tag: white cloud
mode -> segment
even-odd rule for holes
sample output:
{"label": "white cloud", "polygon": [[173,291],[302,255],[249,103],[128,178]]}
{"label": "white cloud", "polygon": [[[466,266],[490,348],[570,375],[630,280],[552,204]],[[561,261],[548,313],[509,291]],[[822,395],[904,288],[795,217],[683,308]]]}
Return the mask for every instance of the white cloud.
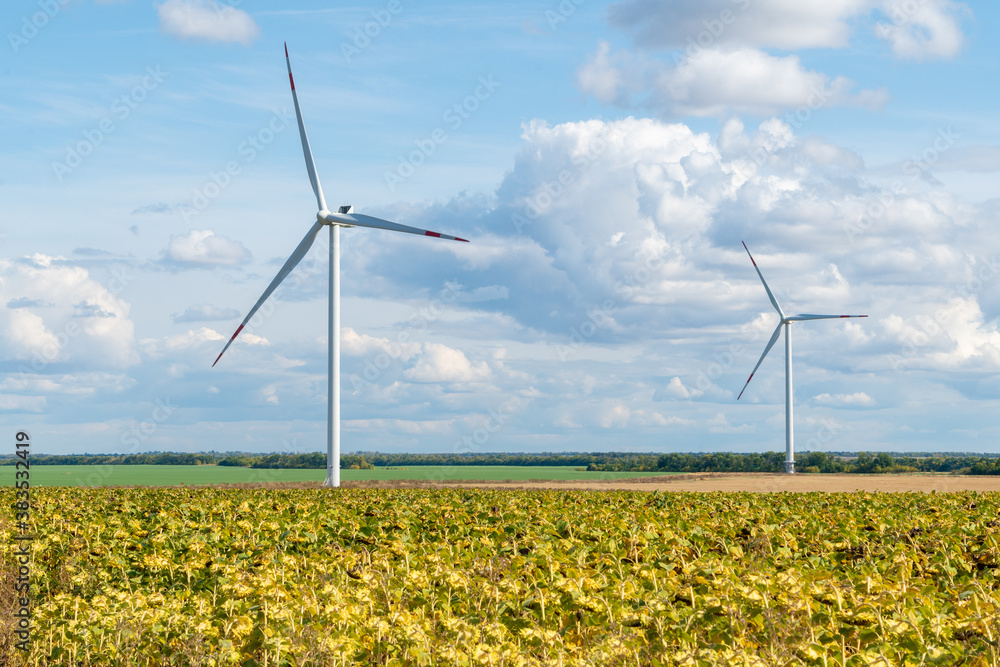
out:
{"label": "white cloud", "polygon": [[423,353],[419,356],[415,365],[403,373],[403,377],[411,382],[424,383],[457,383],[480,382],[487,380],[491,375],[491,371],[488,365],[484,362],[476,364],[471,363],[462,351],[451,348],[441,344],[431,343],[424,343],[423,348]]}
{"label": "white cloud", "polygon": [[632,412],[628,407],[619,403],[606,404],[601,412],[599,423],[602,428],[626,428],[629,424],[630,419]]}
{"label": "white cloud", "polygon": [[614,104],[625,108],[644,107],[666,116],[715,116],[744,113],[766,116],[788,109],[803,109],[809,112],[825,107],[846,106],[880,107],[889,99],[885,89],[853,92],[855,84],[842,76],[832,78],[825,74],[804,68],[796,55],[774,56],[752,48],[725,49],[704,49],[675,65],[626,53],[611,54],[609,44],[602,43],[593,57],[578,71],[578,85],[582,92],[593,96],[604,104]]}
{"label": "white cloud", "polygon": [[[958,16],[970,13],[967,5],[949,0],[676,0],[669,2],[654,0],[624,0],[609,8],[609,23],[631,34],[641,48],[677,50],[685,59],[695,57],[707,49],[774,48],[788,51],[820,48],[845,49],[858,26],[872,26],[876,34],[890,44],[898,58],[922,60],[953,57],[961,50],[964,39]],[[879,10],[885,19],[871,23],[873,10]]]}
{"label": "white cloud", "polygon": [[182,267],[196,267],[237,266],[250,260],[250,253],[241,243],[217,234],[210,230],[193,230],[186,235],[173,235],[164,254],[165,261],[169,264]]}
{"label": "white cloud", "polygon": [[608,12],[611,24],[631,33],[640,44],[647,47],[694,50],[715,45],[730,45],[740,47],[771,47],[789,50],[808,48],[840,48],[846,46],[851,32],[851,23],[857,16],[869,13],[876,0],[674,0],[668,3],[657,0],[625,0],[612,6]]}
{"label": "white cloud", "polygon": [[244,11],[214,0],[168,0],[158,7],[161,31],[184,39],[191,38],[222,42],[235,42],[249,47],[261,30],[252,17]]}
{"label": "white cloud", "polygon": [[54,363],[69,364],[77,368],[93,368],[96,363],[115,368],[124,368],[139,361],[135,349],[134,326],[129,317],[130,305],[117,297],[91,277],[87,269],[70,265],[60,258],[37,255],[28,260],[13,262],[0,259],[0,303],[31,304],[43,303],[44,307],[35,306],[0,309],[0,338],[3,342],[4,358],[26,363],[20,364],[39,373]]}
{"label": "white cloud", "polygon": [[[221,351],[221,344],[229,338],[208,327],[202,327],[195,330],[188,330],[187,332],[156,339],[148,338],[140,341],[144,355],[150,359],[175,358],[180,354],[190,352],[201,353],[201,351],[210,349],[214,351],[216,347]],[[238,339],[238,343],[242,345],[253,345],[266,346],[271,345],[267,339],[243,330]]]}
{"label": "white cloud", "polygon": [[399,359],[405,362],[420,353],[421,347],[419,343],[409,342],[409,336],[401,336],[402,340],[393,341],[387,338],[380,338],[358,333],[350,327],[343,327],[341,333],[341,345],[342,353],[351,356],[371,356],[385,353],[390,359]]}
{"label": "white cloud", "polygon": [[[687,399],[692,397],[693,392],[684,385],[680,378],[675,376],[670,381],[666,386],[657,389],[654,395],[654,400],[661,401],[672,399]],[[693,394],[701,394],[696,389]]]}
{"label": "white cloud", "polygon": [[748,423],[737,426],[730,423],[724,413],[718,412],[716,416],[708,421],[709,432],[717,434],[740,434],[753,432],[755,429],[754,424]]}
{"label": "white cloud", "polygon": [[0,394],[0,411],[9,412],[24,412],[39,413],[44,412],[46,405],[46,401],[45,397],[37,396],[26,396],[20,395]]}
{"label": "white cloud", "polygon": [[965,5],[947,0],[911,0],[904,2],[897,0],[882,0],[882,10],[889,19],[889,23],[879,23],[876,27],[876,35],[889,42],[897,57],[912,60],[925,60],[954,57],[961,51],[964,41],[964,36],[956,15],[969,11]]}
{"label": "white cloud", "polygon": [[814,400],[819,404],[824,405],[840,407],[873,407],[875,403],[874,399],[864,392],[858,392],[850,394],[835,394],[823,393],[816,396]]}

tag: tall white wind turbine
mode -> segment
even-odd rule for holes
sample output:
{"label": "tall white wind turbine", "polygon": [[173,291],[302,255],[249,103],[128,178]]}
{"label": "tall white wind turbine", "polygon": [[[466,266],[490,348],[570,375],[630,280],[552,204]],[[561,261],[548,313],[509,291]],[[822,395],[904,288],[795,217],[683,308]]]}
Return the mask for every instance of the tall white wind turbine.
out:
{"label": "tall white wind turbine", "polygon": [[307,171],[318,206],[315,222],[229,340],[213,364],[214,366],[265,301],[309,251],[323,226],[329,226],[330,241],[329,252],[330,271],[329,275],[328,382],[327,474],[324,486],[340,487],[340,228],[365,227],[401,232],[465,242],[465,239],[403,225],[370,216],[354,213],[352,206],[342,206],[336,214],[328,209],[319,179],[303,122],[292,73],[286,43],[285,52],[290,84]]}
{"label": "tall white wind turbine", "polygon": [[761,356],[740,393],[737,400],[741,397],[747,386],[766,356],[777,340],[783,327],[785,335],[786,442],[785,473],[794,473],[793,397],[792,382],[791,322],[826,319],[863,318],[868,315],[844,315],[800,314],[787,317],[783,312],[761,273],[744,241],[743,244],[764,287],[772,305],[779,315],[780,320]]}

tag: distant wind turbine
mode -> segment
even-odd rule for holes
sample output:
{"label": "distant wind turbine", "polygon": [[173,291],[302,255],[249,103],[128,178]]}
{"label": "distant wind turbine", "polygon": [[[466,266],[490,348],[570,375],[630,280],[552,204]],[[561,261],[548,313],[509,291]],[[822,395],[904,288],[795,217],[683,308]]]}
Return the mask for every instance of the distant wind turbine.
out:
{"label": "distant wind turbine", "polygon": [[290,84],[307,171],[319,207],[315,222],[229,340],[213,364],[214,366],[264,302],[309,251],[322,227],[327,224],[330,228],[329,269],[328,387],[327,474],[324,486],[340,487],[340,228],[365,227],[401,232],[465,242],[465,239],[403,225],[370,216],[354,213],[352,206],[341,206],[337,214],[328,210],[304,126],[291,69],[286,43],[285,52]]}
{"label": "distant wind turbine", "polygon": [[762,362],[777,340],[783,326],[785,331],[785,358],[786,420],[786,450],[785,473],[794,473],[793,395],[792,384],[792,362],[791,331],[790,326],[792,322],[825,319],[864,318],[868,315],[842,315],[800,314],[786,317],[783,312],[756,264],[744,241],[744,246],[765,289],[772,305],[779,315],[780,320],[761,356],[736,400],[740,398]]}

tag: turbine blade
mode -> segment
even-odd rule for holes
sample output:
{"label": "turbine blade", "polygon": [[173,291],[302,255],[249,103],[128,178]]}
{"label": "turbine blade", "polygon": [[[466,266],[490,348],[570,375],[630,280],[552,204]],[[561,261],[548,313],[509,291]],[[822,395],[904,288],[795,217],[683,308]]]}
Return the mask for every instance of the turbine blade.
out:
{"label": "turbine blade", "polygon": [[213,363],[214,366],[264,302],[295,267],[308,252],[313,244],[318,233],[323,226],[318,220],[298,245],[259,299],[242,322]]}
{"label": "turbine blade", "polygon": [[751,380],[768,353],[772,348],[780,335],[781,329],[784,322],[779,322],[775,330],[764,351],[749,377],[743,388],[738,396],[737,400],[739,400]]}
{"label": "turbine blade", "polygon": [[464,242],[468,242],[466,239],[391,222],[371,216],[354,213],[347,214],[339,213],[332,213],[326,216],[326,220],[351,225],[408,233]]}
{"label": "turbine blade", "polygon": [[308,174],[311,182],[312,188],[316,197],[319,210],[326,210],[327,206],[316,169],[313,157],[304,125],[290,64],[290,60],[288,55],[287,44],[285,44],[285,49],[286,61],[298,126],[305,160]]}
{"label": "turbine blade", "polygon": [[784,318],[783,313],[775,298],[755,262],[749,250],[744,242],[742,242],[761,281],[773,306],[783,320]]}
{"label": "turbine blade", "polygon": [[786,318],[786,321],[804,321],[808,320],[831,319],[858,318],[865,318],[869,315],[834,315],[812,314],[799,314]]}

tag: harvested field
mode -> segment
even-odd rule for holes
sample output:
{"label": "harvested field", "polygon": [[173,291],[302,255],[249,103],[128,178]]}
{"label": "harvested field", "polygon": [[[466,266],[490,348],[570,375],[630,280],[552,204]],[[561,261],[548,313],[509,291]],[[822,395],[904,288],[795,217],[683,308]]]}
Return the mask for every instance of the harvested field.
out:
{"label": "harvested field", "polygon": [[502,482],[446,482],[433,484],[400,482],[382,483],[350,483],[346,486],[401,488],[432,488],[436,486],[501,488],[506,489],[540,489],[672,491],[793,492],[852,492],[856,491],[877,492],[925,492],[1000,491],[1000,477],[935,474],[894,475],[780,474],[735,473],[706,473],[595,481],[555,481],[537,480]]}
{"label": "harvested field", "polygon": [[[939,474],[881,475],[801,474],[792,475],[753,473],[697,473],[592,481],[517,480],[505,481],[484,481],[450,480],[435,482],[404,480],[378,481],[342,481],[343,488],[392,489],[468,488],[555,490],[631,491],[772,492],[824,492],[847,493],[858,491],[867,492],[929,492],[948,493],[972,491],[981,492],[1000,492],[1000,477]],[[229,487],[260,488],[320,488],[318,482],[298,482],[294,483],[219,485]]]}

